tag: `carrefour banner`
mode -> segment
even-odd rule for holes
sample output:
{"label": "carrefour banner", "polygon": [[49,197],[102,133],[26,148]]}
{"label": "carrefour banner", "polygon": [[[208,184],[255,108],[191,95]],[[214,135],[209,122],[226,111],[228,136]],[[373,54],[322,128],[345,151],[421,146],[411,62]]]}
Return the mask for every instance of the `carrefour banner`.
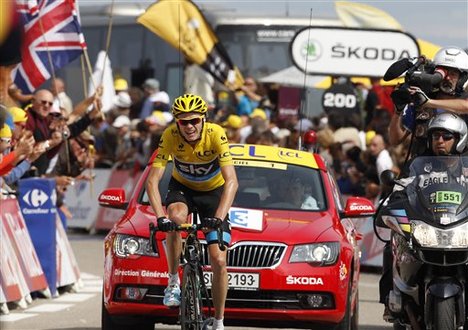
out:
{"label": "carrefour banner", "polygon": [[394,30],[364,29],[331,27],[310,26],[298,31],[291,43],[290,48],[292,60],[296,67],[308,74],[340,76],[371,77],[382,77],[390,65],[401,58],[414,58],[420,55],[419,45],[414,37],[407,33]]}
{"label": "carrefour banner", "polygon": [[51,179],[43,179],[31,178],[19,181],[19,192],[20,196],[18,200],[23,216],[38,257],[47,280],[50,291],[53,296],[57,295],[56,285],[57,281],[56,252],[56,203],[55,180]]}

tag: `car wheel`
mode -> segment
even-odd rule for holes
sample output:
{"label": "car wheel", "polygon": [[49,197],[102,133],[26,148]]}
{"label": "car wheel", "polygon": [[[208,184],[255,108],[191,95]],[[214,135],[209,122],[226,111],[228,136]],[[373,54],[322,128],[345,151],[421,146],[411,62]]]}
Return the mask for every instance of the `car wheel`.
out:
{"label": "car wheel", "polygon": [[[355,328],[353,323],[353,319],[351,316],[352,294],[351,296],[352,286],[352,274],[349,278],[347,299],[346,310],[345,314],[342,320],[335,328],[337,330],[351,330],[358,329],[358,325],[356,323]],[[354,321],[358,323],[357,317]]]}

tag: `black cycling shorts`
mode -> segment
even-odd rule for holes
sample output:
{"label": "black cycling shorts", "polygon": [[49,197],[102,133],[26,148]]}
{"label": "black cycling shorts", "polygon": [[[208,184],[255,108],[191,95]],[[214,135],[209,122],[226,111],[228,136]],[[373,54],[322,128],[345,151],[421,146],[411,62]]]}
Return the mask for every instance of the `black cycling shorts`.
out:
{"label": "black cycling shorts", "polygon": [[[168,190],[165,199],[165,203],[166,207],[175,202],[181,202],[187,205],[189,213],[196,212],[198,213],[200,218],[213,217],[218,207],[224,187],[222,186],[210,191],[196,191],[187,187],[171,177],[170,181],[168,185]],[[228,215],[227,214],[222,225],[224,245],[229,245],[231,240],[231,227]],[[217,244],[217,236],[216,231],[211,231],[211,232],[204,234],[208,244]]]}

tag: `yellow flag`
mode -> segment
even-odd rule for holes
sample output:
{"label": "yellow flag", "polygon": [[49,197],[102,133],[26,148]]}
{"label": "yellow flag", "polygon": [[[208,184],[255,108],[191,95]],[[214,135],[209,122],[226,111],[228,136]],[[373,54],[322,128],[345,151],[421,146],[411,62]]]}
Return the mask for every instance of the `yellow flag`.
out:
{"label": "yellow flag", "polygon": [[190,62],[196,63],[210,73],[213,77],[233,90],[239,88],[243,83],[243,79],[238,69],[234,66],[225,49],[219,41],[211,27],[195,4],[188,0],[161,0],[150,6],[136,21],[141,24],[183,53],[186,59]]}
{"label": "yellow flag", "polygon": [[0,1],[0,44],[1,46],[8,36],[9,33],[12,27],[13,13],[13,6],[14,2],[12,1]]}

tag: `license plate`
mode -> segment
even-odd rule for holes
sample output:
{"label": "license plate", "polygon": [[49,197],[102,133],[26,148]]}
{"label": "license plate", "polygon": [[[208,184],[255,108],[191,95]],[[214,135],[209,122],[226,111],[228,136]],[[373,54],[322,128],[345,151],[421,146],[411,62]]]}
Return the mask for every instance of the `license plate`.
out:
{"label": "license plate", "polygon": [[[229,289],[236,290],[259,290],[259,274],[255,273],[243,273],[229,272],[228,277]],[[212,272],[204,272],[205,285],[210,289],[212,285],[213,274]]]}

